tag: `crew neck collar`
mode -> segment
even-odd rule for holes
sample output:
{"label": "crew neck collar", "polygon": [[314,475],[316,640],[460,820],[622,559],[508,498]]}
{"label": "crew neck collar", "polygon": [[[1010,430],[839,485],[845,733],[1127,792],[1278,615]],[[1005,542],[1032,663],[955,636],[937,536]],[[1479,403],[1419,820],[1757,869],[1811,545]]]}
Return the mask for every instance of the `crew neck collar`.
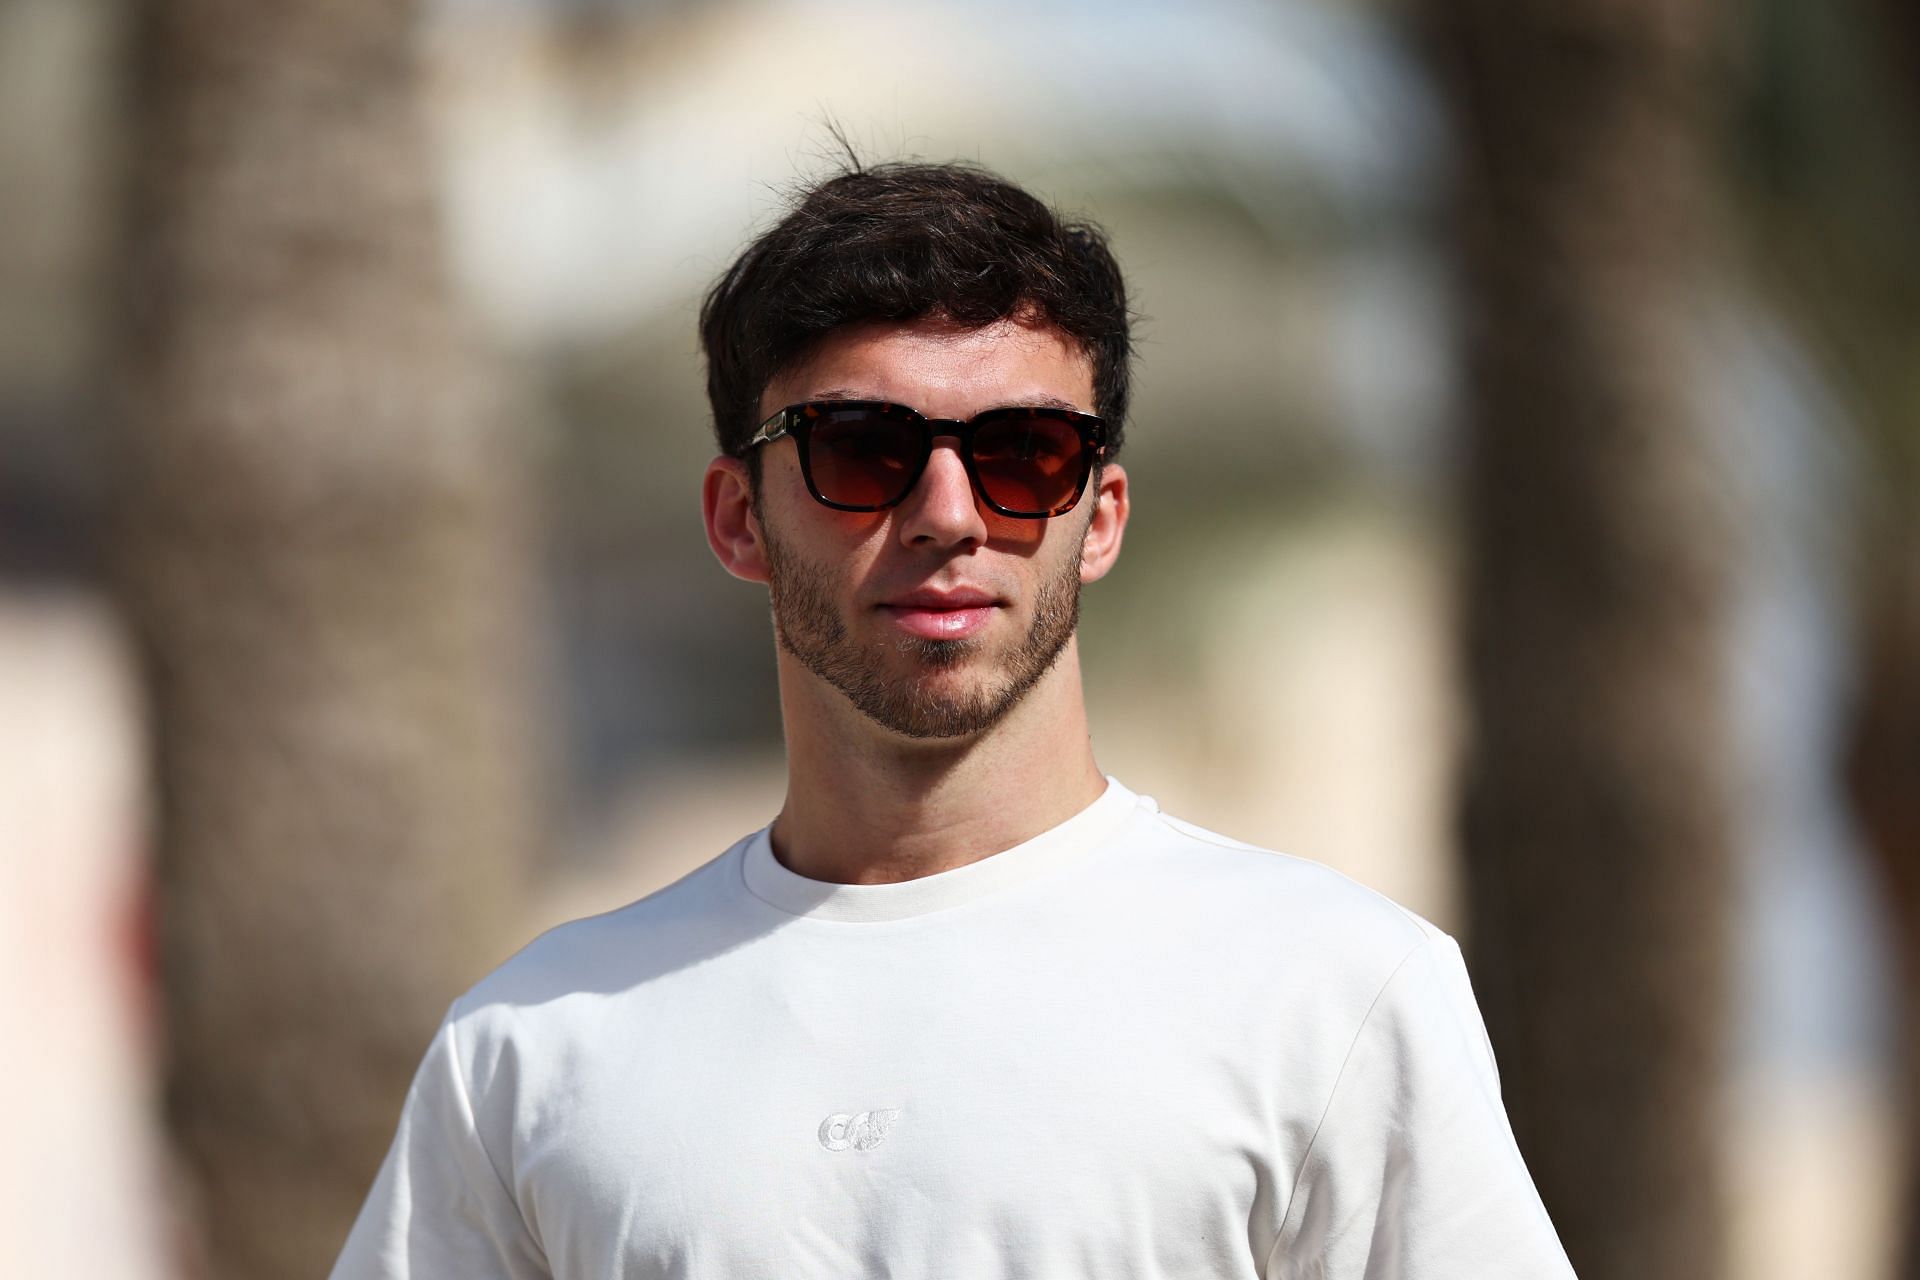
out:
{"label": "crew neck collar", "polygon": [[955,869],[892,884],[868,885],[839,884],[802,877],[781,864],[771,849],[770,825],[749,838],[741,858],[745,886],[752,895],[782,912],[811,919],[852,923],[894,921],[945,910],[1005,889],[1090,852],[1115,831],[1134,808],[1138,797],[1109,775],[1105,792],[1081,812],[1020,844]]}

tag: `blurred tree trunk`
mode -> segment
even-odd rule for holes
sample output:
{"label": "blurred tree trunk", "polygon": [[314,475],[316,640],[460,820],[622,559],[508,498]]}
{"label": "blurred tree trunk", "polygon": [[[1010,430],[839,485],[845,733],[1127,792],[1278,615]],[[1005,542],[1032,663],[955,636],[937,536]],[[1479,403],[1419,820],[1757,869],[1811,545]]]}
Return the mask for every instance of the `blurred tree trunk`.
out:
{"label": "blurred tree trunk", "polygon": [[1581,1280],[1712,1280],[1726,1268],[1717,1106],[1728,1021],[1731,821],[1726,620],[1733,523],[1694,392],[1700,291],[1712,257],[1713,209],[1706,157],[1715,104],[1714,14],[1704,0],[1428,0],[1428,31],[1460,131],[1458,234],[1466,327],[1465,658],[1472,727],[1462,808],[1471,953],[1514,1127]]}
{"label": "blurred tree trunk", "polygon": [[325,1274],[389,1141],[406,1083],[445,1003],[500,953],[518,868],[536,820],[529,708],[528,512],[502,390],[462,330],[443,267],[424,117],[414,6],[389,0],[149,0],[135,34],[130,140],[134,162],[118,561],[148,667],[158,777],[161,956],[167,1017],[167,1101],[205,1257],[195,1273],[236,1280]]}
{"label": "blurred tree trunk", "polygon": [[1877,374],[1871,399],[1879,413],[1871,435],[1879,470],[1881,519],[1870,523],[1871,559],[1860,611],[1860,662],[1855,721],[1847,759],[1847,781],[1866,838],[1893,893],[1902,1002],[1905,1147],[1901,1253],[1897,1273],[1904,1280],[1920,1280],[1920,359],[1920,250],[1913,238],[1913,218],[1920,213],[1920,168],[1914,148],[1920,141],[1920,15],[1909,0],[1875,0],[1873,32],[1890,76],[1895,117],[1885,126],[1895,197],[1879,209],[1885,218],[1870,242],[1877,253],[1877,275],[1849,292],[1878,302],[1871,324],[1889,349],[1870,365]]}
{"label": "blurred tree trunk", "polygon": [[1873,0],[1826,9],[1775,0],[1756,7],[1755,64],[1743,119],[1747,157],[1747,211],[1764,248],[1773,286],[1786,294],[1794,316],[1818,337],[1838,392],[1847,399],[1864,462],[1850,530],[1860,557],[1855,596],[1852,720],[1844,763],[1850,798],[1891,906],[1905,1031],[1902,1072],[1906,1132],[1905,1245],[1897,1275],[1920,1280],[1920,359],[1920,241],[1913,233],[1920,216],[1920,9],[1909,0]]}
{"label": "blurred tree trunk", "polygon": [[[1896,530],[1885,531],[1875,553],[1879,562],[1865,598],[1857,711],[1847,759],[1847,780],[1868,844],[1881,863],[1897,926],[1904,1033],[1902,1072],[1906,1110],[1904,1211],[1894,1221],[1905,1224],[1898,1275],[1905,1280],[1920,1280],[1920,535],[1910,515]],[[1910,502],[1920,487],[1906,479]]]}

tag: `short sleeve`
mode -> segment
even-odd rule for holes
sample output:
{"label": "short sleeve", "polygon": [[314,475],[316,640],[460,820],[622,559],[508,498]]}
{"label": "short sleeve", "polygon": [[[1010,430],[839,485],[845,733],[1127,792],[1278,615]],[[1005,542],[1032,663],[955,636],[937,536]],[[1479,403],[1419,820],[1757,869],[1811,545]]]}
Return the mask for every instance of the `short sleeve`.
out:
{"label": "short sleeve", "polygon": [[1494,1062],[1458,947],[1437,930],[1407,956],[1378,995],[1351,1047],[1301,1169],[1265,1273],[1274,1280],[1572,1280],[1573,1273],[1515,1144],[1502,1104]]}
{"label": "short sleeve", "polygon": [[459,1058],[456,1025],[451,1016],[439,1029],[418,1070],[405,1103],[394,1141],[331,1275],[331,1280],[551,1280],[544,1256],[478,1134]]}

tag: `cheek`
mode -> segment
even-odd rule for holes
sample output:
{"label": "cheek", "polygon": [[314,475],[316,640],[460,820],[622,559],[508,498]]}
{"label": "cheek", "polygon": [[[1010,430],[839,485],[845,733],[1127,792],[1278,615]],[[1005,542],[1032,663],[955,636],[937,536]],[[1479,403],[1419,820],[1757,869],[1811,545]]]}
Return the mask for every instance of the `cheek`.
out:
{"label": "cheek", "polygon": [[818,564],[829,565],[843,563],[848,556],[863,554],[862,549],[883,541],[889,512],[861,513],[839,511],[814,501],[800,484],[797,471],[780,479],[791,483],[766,483],[761,493],[758,513],[774,538]]}
{"label": "cheek", "polygon": [[878,557],[891,541],[891,513],[844,513],[822,508],[822,514],[827,517],[824,526],[827,537],[828,554],[837,557],[842,561],[865,565]]}
{"label": "cheek", "polygon": [[823,519],[818,527],[820,536],[815,543],[822,563],[843,580],[852,583],[856,591],[864,589],[874,580],[882,576],[882,564],[891,544],[890,513],[846,513],[820,507]]}
{"label": "cheek", "polygon": [[982,509],[988,532],[988,545],[996,551],[1028,558],[1035,556],[1046,542],[1052,526],[1059,521],[1018,519],[987,512]]}

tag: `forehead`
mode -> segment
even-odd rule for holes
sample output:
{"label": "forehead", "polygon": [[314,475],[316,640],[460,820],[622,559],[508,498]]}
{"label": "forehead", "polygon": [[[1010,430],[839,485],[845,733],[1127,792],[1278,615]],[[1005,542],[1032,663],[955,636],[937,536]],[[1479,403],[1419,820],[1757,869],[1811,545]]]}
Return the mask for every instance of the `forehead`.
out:
{"label": "forehead", "polygon": [[931,416],[965,418],[990,407],[1053,404],[1093,413],[1093,364],[1081,346],[1057,327],[1037,320],[1010,319],[977,328],[931,318],[907,323],[862,323],[835,330],[818,343],[803,361],[771,379],[761,398],[763,414],[808,399],[835,398],[883,399],[907,404]]}

